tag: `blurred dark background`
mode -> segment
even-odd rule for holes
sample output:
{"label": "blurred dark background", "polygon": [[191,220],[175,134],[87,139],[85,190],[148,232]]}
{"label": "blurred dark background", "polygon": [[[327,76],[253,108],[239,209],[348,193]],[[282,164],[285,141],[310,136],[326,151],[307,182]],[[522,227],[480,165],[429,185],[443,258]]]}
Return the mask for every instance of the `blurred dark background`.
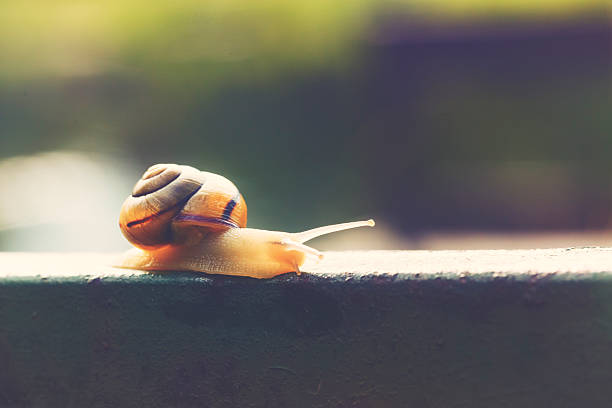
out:
{"label": "blurred dark background", "polygon": [[[459,237],[479,232],[483,246],[490,236],[587,232],[597,234],[596,244],[612,243],[607,234],[612,212],[612,13],[608,1],[463,1],[329,3],[324,1],[263,3],[238,0],[230,2],[106,2],[80,1],[4,2],[0,7],[0,250],[116,250],[127,246],[115,226],[119,206],[145,168],[156,162],[176,162],[225,175],[239,187],[249,206],[249,226],[269,229],[300,230],[324,224],[374,217],[379,223],[378,232],[360,231],[361,247],[408,248],[441,247],[427,238],[443,232]],[[523,246],[549,246],[537,239]]]}

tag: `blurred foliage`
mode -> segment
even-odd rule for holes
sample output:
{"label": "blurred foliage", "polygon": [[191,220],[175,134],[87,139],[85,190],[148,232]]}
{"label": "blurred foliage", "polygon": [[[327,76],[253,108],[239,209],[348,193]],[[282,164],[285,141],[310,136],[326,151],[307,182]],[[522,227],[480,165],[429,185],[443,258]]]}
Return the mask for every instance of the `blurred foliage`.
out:
{"label": "blurred foliage", "polygon": [[[513,17],[545,20],[567,18],[577,13],[609,9],[607,0],[542,0],[537,2],[526,0],[418,0],[396,1],[363,0],[336,4],[321,0],[290,2],[279,0],[256,2],[245,0],[217,0],[204,2],[192,0],[151,2],[138,0],[129,2],[113,0],[103,2],[64,0],[10,1],[2,3],[0,17],[0,46],[3,52],[3,63],[0,70],[3,79],[8,80],[116,73],[133,74],[156,81],[185,81],[187,77],[204,75],[210,81],[199,81],[200,85],[209,86],[231,74],[250,82],[254,76],[270,77],[281,68],[298,70],[317,65],[328,68],[351,52],[352,46],[376,23],[379,16],[405,13],[423,21],[484,20]],[[204,72],[197,64],[209,61]]]}
{"label": "blurred foliage", "polygon": [[209,1],[38,1],[5,1],[0,7],[0,157],[63,149],[107,154],[134,164],[135,172],[124,177],[134,181],[143,169],[154,162],[180,162],[226,175],[238,185],[248,201],[251,226],[297,230],[307,226],[371,216],[384,220],[405,232],[454,228],[588,228],[607,226],[610,215],[610,159],[612,152],[612,22],[608,0],[467,0],[359,1],[340,3],[321,1]]}

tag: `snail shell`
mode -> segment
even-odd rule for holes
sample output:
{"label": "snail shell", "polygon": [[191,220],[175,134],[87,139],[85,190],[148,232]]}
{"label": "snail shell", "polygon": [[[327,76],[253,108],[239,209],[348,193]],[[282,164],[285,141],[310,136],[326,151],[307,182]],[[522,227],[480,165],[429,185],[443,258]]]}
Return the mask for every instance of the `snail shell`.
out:
{"label": "snail shell", "polygon": [[151,249],[178,242],[186,237],[185,230],[198,226],[203,230],[223,231],[232,228],[245,228],[247,221],[247,208],[245,200],[232,182],[217,174],[201,171],[189,166],[170,164],[157,164],[148,169],[134,187],[131,196],[126,199],[121,209],[119,225],[124,235],[133,245],[143,249]]}

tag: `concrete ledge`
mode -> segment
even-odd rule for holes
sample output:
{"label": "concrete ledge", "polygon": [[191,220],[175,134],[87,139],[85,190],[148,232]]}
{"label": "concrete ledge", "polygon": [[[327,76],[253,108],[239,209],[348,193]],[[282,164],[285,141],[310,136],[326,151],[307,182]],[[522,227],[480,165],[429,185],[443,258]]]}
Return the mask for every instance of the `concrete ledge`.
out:
{"label": "concrete ledge", "polygon": [[454,407],[575,406],[608,407],[612,392],[612,248],[575,248],[531,251],[388,251],[328,253],[324,262],[304,268],[312,273],[261,280],[182,273],[151,274],[109,267],[114,256],[92,254],[0,254],[0,407],[142,406],[347,407]]}

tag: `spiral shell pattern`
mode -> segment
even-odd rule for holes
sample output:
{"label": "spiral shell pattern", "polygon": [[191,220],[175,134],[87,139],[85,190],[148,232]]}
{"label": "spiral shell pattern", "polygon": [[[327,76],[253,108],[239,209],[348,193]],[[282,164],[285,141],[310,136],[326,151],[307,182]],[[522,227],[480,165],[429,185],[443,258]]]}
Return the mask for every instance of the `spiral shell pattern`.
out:
{"label": "spiral shell pattern", "polygon": [[217,230],[240,227],[246,227],[247,213],[246,203],[234,184],[225,178],[213,173],[203,172],[189,166],[170,164],[157,164],[148,169],[134,187],[132,193],[123,204],[120,215],[119,226],[125,237],[134,245],[144,249],[149,249],[173,243],[173,232],[176,228],[196,226],[202,228]]}

